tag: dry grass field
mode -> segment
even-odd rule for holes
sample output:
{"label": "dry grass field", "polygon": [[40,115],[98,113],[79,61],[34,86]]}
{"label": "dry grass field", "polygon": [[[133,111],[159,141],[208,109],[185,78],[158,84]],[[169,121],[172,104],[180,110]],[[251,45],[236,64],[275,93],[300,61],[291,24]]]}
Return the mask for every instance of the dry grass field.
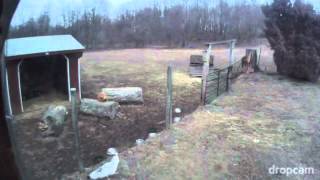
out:
{"label": "dry grass field", "polygon": [[[169,131],[164,131],[155,138],[148,139],[146,144],[129,149],[121,154],[122,161],[119,175],[115,179],[123,178],[130,179],[237,179],[302,179],[318,180],[320,173],[319,153],[320,141],[320,128],[319,123],[320,111],[318,107],[320,96],[320,88],[319,84],[299,82],[276,75],[267,75],[260,73],[254,74],[243,74],[232,86],[232,91],[220,97],[210,105],[186,117],[182,122],[177,124]],[[313,167],[315,174],[307,175],[270,175],[268,169],[274,165],[278,167]]]}

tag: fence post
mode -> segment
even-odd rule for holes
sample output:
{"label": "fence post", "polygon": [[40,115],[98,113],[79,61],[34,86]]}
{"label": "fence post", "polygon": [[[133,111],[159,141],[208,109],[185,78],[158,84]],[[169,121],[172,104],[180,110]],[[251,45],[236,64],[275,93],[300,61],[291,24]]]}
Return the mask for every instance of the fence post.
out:
{"label": "fence post", "polygon": [[232,65],[228,67],[227,75],[226,82],[226,91],[229,91],[230,81],[230,74],[232,70]]}
{"label": "fence post", "polygon": [[217,74],[218,75],[217,86],[217,98],[219,95],[220,81],[220,69]]}
{"label": "fence post", "polygon": [[76,158],[78,162],[78,166],[80,173],[82,173],[84,172],[84,168],[82,160],[80,154],[80,139],[79,135],[78,120],[78,112],[77,101],[77,97],[76,88],[71,88],[70,90],[71,94],[71,98],[72,112],[72,122],[74,133],[75,151]]}
{"label": "fence post", "polygon": [[251,65],[254,71],[255,72],[259,71],[258,60],[259,56],[258,58],[258,49],[246,49],[246,56],[250,55],[251,53],[251,60],[250,60],[252,64]]}
{"label": "fence post", "polygon": [[166,106],[166,127],[168,130],[171,126],[172,122],[172,106],[173,108],[172,101],[172,88],[173,90],[172,85],[173,87],[172,82],[172,67],[170,66],[168,66],[167,71],[167,89]]}
{"label": "fence post", "polygon": [[262,48],[260,46],[259,51],[259,55],[257,57],[257,66],[259,67],[260,62],[261,58]]}
{"label": "fence post", "polygon": [[231,41],[229,44],[229,65],[233,64],[234,59],[234,55],[233,50],[235,48],[235,44],[236,42],[235,41]]}
{"label": "fence post", "polygon": [[210,44],[206,52],[203,53],[203,64],[204,62],[203,66],[202,79],[202,86],[201,97],[201,101],[202,105],[205,105],[206,103],[206,94],[207,82],[207,78],[209,71],[209,64],[211,52],[211,46]]}

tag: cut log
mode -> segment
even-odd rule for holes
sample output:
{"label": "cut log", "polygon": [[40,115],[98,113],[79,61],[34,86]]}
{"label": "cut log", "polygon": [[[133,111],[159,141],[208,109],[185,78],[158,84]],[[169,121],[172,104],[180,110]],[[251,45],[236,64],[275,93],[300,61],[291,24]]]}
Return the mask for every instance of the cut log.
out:
{"label": "cut log", "polygon": [[100,102],[94,99],[86,99],[86,98],[81,100],[80,111],[81,112],[85,114],[91,115],[99,117],[106,118],[114,119],[120,108],[119,103],[112,101],[104,102]]}
{"label": "cut log", "polygon": [[59,136],[63,131],[65,122],[67,119],[67,113],[68,115],[67,108],[64,106],[49,106],[49,107],[42,118],[42,120],[47,128],[47,130],[42,134],[45,136]]}
{"label": "cut log", "polygon": [[120,103],[124,103],[129,104],[127,103],[132,103],[136,104],[143,103],[143,93],[142,88],[138,87],[125,87],[123,88],[103,88],[102,91],[103,92],[107,94],[108,101],[115,101]]}

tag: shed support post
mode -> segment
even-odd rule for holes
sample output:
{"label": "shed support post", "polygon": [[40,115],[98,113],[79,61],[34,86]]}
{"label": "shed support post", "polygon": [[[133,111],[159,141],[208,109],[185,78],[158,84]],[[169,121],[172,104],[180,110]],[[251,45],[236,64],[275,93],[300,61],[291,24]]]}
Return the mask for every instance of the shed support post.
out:
{"label": "shed support post", "polygon": [[70,55],[65,55],[65,57],[67,61],[68,82],[68,87],[69,101],[71,101],[71,91],[70,93],[71,88],[76,88],[77,94],[78,99],[81,99],[81,92],[80,75],[80,69],[79,58],[80,58],[82,54],[68,54]]}
{"label": "shed support post", "polygon": [[17,114],[23,112],[23,107],[21,93],[20,85],[19,70],[19,65],[21,61],[22,60],[16,60],[18,61],[13,61],[9,63],[7,63],[6,70],[7,70],[7,74],[8,92],[10,104],[11,104],[12,114]]}

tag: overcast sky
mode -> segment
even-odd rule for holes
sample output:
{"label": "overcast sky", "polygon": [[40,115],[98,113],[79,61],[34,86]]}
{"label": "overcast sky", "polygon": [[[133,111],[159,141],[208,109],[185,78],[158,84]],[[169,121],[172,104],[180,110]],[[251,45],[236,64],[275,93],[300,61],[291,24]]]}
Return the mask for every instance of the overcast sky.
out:
{"label": "overcast sky", "polygon": [[[160,2],[163,4],[174,4],[175,0],[24,0],[20,0],[20,3],[17,9],[12,21],[12,25],[15,25],[23,23],[30,19],[32,17],[37,18],[41,13],[48,12],[50,16],[53,23],[57,23],[62,21],[62,14],[66,14],[72,10],[75,11],[81,12],[95,8],[98,13],[102,14],[107,15],[112,18],[118,16],[119,14],[127,9],[137,9],[152,5],[155,1]],[[320,11],[320,0],[305,0],[311,3]],[[259,3],[265,3],[273,0],[253,0]],[[231,2],[239,2],[239,0],[228,0]],[[183,0],[176,0],[181,2]],[[249,2],[252,0],[246,0]],[[209,0],[205,2],[210,2]],[[190,2],[191,0],[187,0]],[[210,1],[216,1],[212,0]]]}

